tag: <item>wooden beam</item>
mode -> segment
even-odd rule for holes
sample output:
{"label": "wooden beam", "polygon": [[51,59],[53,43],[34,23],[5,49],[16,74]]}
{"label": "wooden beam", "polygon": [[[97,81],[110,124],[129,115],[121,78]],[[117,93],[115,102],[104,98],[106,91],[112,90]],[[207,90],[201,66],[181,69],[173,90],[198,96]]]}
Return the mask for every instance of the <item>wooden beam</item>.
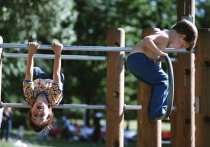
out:
{"label": "wooden beam", "polygon": [[196,114],[196,147],[209,147],[210,143],[210,93],[210,89],[209,91],[210,83],[210,49],[209,51],[210,46],[209,42],[210,34],[210,29],[200,29],[198,32],[198,37],[197,48],[195,64],[196,68],[196,82],[195,91],[197,99],[196,107],[199,108],[196,110],[198,110]]}
{"label": "wooden beam", "polygon": [[[107,77],[106,98],[106,102],[107,106],[106,113],[106,147],[123,147],[124,145],[124,124],[123,126],[124,118],[124,113],[123,109],[124,107],[124,52],[107,52],[108,57],[107,58],[107,72],[106,79]],[[107,45],[110,46],[117,46],[124,47],[125,45],[125,33],[123,29],[113,29],[108,31],[107,38]]]}
{"label": "wooden beam", "polygon": [[[148,117],[147,106],[149,102],[151,89],[148,85],[142,82],[138,82],[138,86],[137,99],[138,105],[142,105],[142,110],[138,111],[138,128],[137,133],[138,131],[137,142],[137,147],[161,147],[161,121],[159,120],[153,123],[150,122]],[[142,33],[142,38],[143,38],[159,30],[158,28],[147,28],[149,29],[144,29]]]}
{"label": "wooden beam", "polygon": [[[173,64],[174,66],[175,91],[175,99],[174,103],[177,107],[176,111],[172,112],[171,119],[171,146],[178,147],[195,147],[195,113],[194,109],[195,95],[195,66],[194,64],[195,56],[192,52],[191,54],[178,54],[178,62]],[[194,6],[193,0],[178,0],[177,3],[177,16],[178,20],[176,21],[180,21],[183,16],[192,16],[194,19],[194,10],[195,4]]]}

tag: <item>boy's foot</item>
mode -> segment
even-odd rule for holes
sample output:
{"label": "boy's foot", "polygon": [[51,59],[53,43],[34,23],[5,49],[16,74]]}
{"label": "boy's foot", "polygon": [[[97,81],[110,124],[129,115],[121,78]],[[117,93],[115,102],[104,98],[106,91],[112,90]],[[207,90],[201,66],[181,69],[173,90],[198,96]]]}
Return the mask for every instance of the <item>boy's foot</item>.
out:
{"label": "boy's foot", "polygon": [[162,115],[153,119],[150,119],[150,120],[152,123],[158,120],[170,120],[170,118],[169,117],[165,118],[165,115]]}

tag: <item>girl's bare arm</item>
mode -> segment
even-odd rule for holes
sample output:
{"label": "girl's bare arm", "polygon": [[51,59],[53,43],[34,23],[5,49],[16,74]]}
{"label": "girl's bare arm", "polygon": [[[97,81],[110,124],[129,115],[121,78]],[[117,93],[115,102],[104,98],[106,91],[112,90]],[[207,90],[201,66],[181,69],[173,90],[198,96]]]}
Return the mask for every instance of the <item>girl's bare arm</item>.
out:
{"label": "girl's bare arm", "polygon": [[27,64],[26,69],[25,80],[30,80],[32,81],[33,76],[33,72],[34,62],[33,57],[35,53],[38,49],[39,48],[39,44],[35,42],[29,42],[28,45],[28,49]]}
{"label": "girl's bare arm", "polygon": [[58,83],[60,82],[60,78],[61,66],[61,52],[63,48],[63,45],[60,43],[54,43],[52,46],[52,50],[54,51],[55,57],[54,61],[53,74],[53,82]]}

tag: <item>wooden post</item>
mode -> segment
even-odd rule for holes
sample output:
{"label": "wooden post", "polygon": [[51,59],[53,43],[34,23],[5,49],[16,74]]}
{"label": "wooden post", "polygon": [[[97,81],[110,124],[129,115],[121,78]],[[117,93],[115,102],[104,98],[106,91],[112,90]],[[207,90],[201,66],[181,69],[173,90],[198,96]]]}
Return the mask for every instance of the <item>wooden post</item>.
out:
{"label": "wooden post", "polygon": [[[1,96],[1,92],[2,84],[1,86],[2,82],[2,61],[1,57],[0,58],[0,103],[2,100]],[[3,43],[3,39],[0,35],[0,43]],[[1,56],[2,52],[2,48],[0,48],[0,56]]]}
{"label": "wooden post", "polygon": [[[107,81],[106,102],[107,106],[106,113],[106,147],[123,147],[124,145],[123,141],[124,135],[124,109],[123,111],[124,103],[124,52],[107,52],[108,57],[107,60]],[[113,29],[108,31],[107,38],[107,45],[110,46],[115,46],[124,47],[125,45],[125,31],[122,29]]]}
{"label": "wooden post", "polygon": [[[1,94],[1,90],[2,86],[1,88],[2,84],[2,61],[1,57],[0,58],[0,103],[2,100]],[[0,106],[0,128],[1,126],[3,115],[3,108],[4,110],[3,106],[2,109]],[[3,39],[0,35],[0,43],[3,43]],[[2,52],[2,48],[0,48],[0,56],[1,56]]]}
{"label": "wooden post", "polygon": [[210,35],[210,29],[201,29],[198,31],[199,35],[197,45],[195,65],[196,67],[196,90],[195,88],[196,96],[196,143],[196,147],[209,147],[210,143],[210,87],[210,49],[209,51],[210,45],[209,41]]}
{"label": "wooden post", "polygon": [[[194,110],[195,92],[195,67],[194,62],[195,56],[192,52],[188,54],[178,54],[178,62],[173,64],[174,68],[175,93],[175,99],[174,103],[177,107],[176,111],[173,111],[171,115],[171,146],[174,147],[195,147],[195,114]],[[182,16],[186,15],[187,16],[191,15],[194,19],[194,5],[195,7],[193,0],[178,0],[177,3],[177,15],[178,21],[181,20]]]}
{"label": "wooden post", "polygon": [[[138,86],[137,99],[138,105],[142,105],[142,110],[138,111],[138,130],[137,143],[137,147],[161,147],[161,121],[159,120],[153,123],[149,122],[149,120],[147,110],[147,106],[149,102],[150,96],[150,90],[151,90],[150,86],[149,86],[142,82],[138,82]],[[142,31],[142,38],[160,30],[157,28],[149,28]]]}
{"label": "wooden post", "polygon": [[191,55],[179,55],[178,62],[177,62],[173,64],[174,72],[175,90],[175,94],[174,105],[178,108],[174,111],[172,111],[171,118],[171,146],[174,147],[178,146],[193,147],[195,146],[195,132],[194,103],[194,89],[193,87],[195,86],[194,81],[194,67],[192,70],[192,66],[190,69],[190,64],[194,64],[189,61],[189,57],[187,57]]}

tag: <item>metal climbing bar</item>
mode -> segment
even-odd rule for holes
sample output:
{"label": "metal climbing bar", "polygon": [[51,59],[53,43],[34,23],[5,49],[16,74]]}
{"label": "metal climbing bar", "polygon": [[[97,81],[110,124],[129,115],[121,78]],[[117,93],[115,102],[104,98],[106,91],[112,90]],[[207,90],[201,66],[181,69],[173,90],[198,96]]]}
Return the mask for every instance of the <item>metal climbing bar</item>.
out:
{"label": "metal climbing bar", "polygon": [[[95,105],[79,104],[60,104],[52,108],[57,109],[100,109],[104,110],[106,109],[106,105]],[[19,108],[29,108],[30,106],[26,104],[20,103],[5,103],[1,102],[0,105],[0,109],[1,107],[5,107],[8,106],[6,107]],[[141,110],[142,108],[142,106],[140,105],[124,105],[124,110]]]}
{"label": "metal climbing bar", "polygon": [[[61,58],[64,60],[90,60],[103,61],[107,60],[107,57],[105,56],[96,56],[80,55],[61,55]],[[23,54],[11,53],[5,53],[3,52],[0,58],[0,59],[3,58],[27,58],[27,54]],[[54,59],[54,55],[46,54],[35,54],[34,57],[38,59]],[[177,58],[171,58],[169,59],[173,62],[176,62],[177,60]],[[127,56],[124,57],[126,61],[127,57]]]}
{"label": "metal climbing bar", "polygon": [[[103,52],[108,51],[116,51],[114,52],[123,51],[127,52],[131,51],[132,47],[124,47],[108,46],[65,46],[64,45],[63,50],[76,51],[105,51]],[[0,46],[0,48],[11,48],[24,49],[28,47],[28,45],[26,44],[7,43],[1,43]],[[167,48],[163,51],[169,53],[193,53],[194,51],[195,50],[190,51],[186,51],[184,48],[178,49],[171,48]],[[39,49],[45,50],[49,50],[51,49],[51,45],[40,45]]]}
{"label": "metal climbing bar", "polygon": [[168,92],[170,93],[168,93],[167,104],[166,113],[164,117],[167,118],[170,116],[171,112],[174,108],[173,106],[174,94],[174,78],[173,69],[172,62],[169,56],[160,56],[162,57],[158,58],[156,62],[166,61],[164,63],[166,64],[168,76],[168,79],[169,83],[168,81],[169,88]]}
{"label": "metal climbing bar", "polygon": [[141,110],[142,108],[142,106],[140,105],[128,105],[124,104],[124,111],[127,110]]}
{"label": "metal climbing bar", "polygon": [[[106,56],[96,56],[80,55],[61,55],[61,59],[66,60],[93,60],[104,61],[106,60]],[[27,54],[23,54],[11,53],[2,53],[1,59],[2,58],[27,58]],[[34,56],[35,58],[44,59],[54,59],[54,55],[46,54],[35,54]]]}

